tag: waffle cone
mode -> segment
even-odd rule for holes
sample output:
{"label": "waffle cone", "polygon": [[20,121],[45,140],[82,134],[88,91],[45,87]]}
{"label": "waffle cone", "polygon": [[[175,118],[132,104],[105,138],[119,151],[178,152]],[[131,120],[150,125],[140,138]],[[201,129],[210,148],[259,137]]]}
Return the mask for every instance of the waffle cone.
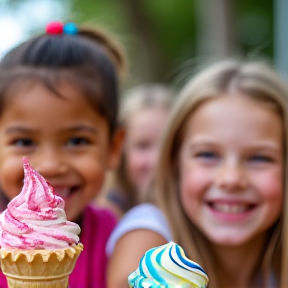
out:
{"label": "waffle cone", "polygon": [[7,250],[2,248],[0,251],[1,265],[2,271],[7,278],[9,288],[67,288],[69,275],[73,270],[77,259],[83,249],[83,245],[80,242],[79,244],[71,246],[65,249],[53,250]]}

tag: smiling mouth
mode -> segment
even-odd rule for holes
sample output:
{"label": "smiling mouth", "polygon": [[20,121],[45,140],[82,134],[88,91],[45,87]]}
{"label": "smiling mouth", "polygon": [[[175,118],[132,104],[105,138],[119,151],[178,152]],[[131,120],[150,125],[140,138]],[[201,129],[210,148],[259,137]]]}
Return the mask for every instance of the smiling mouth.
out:
{"label": "smiling mouth", "polygon": [[54,189],[54,194],[61,197],[61,198],[65,198],[64,199],[75,193],[78,189],[79,188],[78,186],[68,187],[59,187],[55,186]]}
{"label": "smiling mouth", "polygon": [[209,202],[208,204],[211,209],[217,212],[219,212],[229,214],[239,214],[244,213],[250,211],[256,207],[256,205],[254,204],[239,204],[223,203]]}

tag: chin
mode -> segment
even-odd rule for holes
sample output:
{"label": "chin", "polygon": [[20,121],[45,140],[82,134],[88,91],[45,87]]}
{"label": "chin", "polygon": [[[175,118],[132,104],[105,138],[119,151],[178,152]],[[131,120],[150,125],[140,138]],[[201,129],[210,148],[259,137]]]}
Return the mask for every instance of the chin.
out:
{"label": "chin", "polygon": [[216,245],[219,246],[223,246],[232,247],[241,246],[244,244],[249,242],[249,240],[248,239],[243,237],[243,234],[241,238],[240,238],[238,234],[238,238],[236,233],[232,235],[231,236],[231,232],[230,235],[218,235],[218,237],[210,237],[207,235],[208,238],[211,243]]}

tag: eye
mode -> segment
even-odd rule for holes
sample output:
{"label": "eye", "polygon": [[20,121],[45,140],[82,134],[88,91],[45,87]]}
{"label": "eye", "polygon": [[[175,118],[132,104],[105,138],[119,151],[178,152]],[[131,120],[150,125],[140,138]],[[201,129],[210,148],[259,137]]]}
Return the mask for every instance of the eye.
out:
{"label": "eye", "polygon": [[196,159],[197,158],[208,159],[214,159],[218,158],[218,156],[215,152],[209,151],[202,151],[204,152],[199,152],[195,154]]}
{"label": "eye", "polygon": [[194,157],[195,160],[204,165],[214,165],[218,163],[219,161],[220,155],[218,153],[211,151],[198,151],[200,152],[196,152],[193,157]]}
{"label": "eye", "polygon": [[153,146],[153,143],[150,141],[146,139],[132,139],[126,143],[128,143],[129,150],[130,148],[135,150],[142,151],[150,149],[151,146]]}
{"label": "eye", "polygon": [[150,143],[146,142],[140,142],[135,144],[135,148],[141,150],[145,150],[147,149],[151,146]]}
{"label": "eye", "polygon": [[268,163],[273,162],[273,160],[270,156],[262,155],[254,155],[250,156],[248,160],[251,162],[260,163]]}
{"label": "eye", "polygon": [[81,137],[74,137],[72,138],[67,141],[67,145],[70,146],[78,146],[89,145],[90,143],[90,142],[87,138]]}
{"label": "eye", "polygon": [[17,139],[13,140],[11,144],[14,146],[21,147],[30,147],[34,145],[35,144],[31,139],[27,138],[23,138],[21,139]]}

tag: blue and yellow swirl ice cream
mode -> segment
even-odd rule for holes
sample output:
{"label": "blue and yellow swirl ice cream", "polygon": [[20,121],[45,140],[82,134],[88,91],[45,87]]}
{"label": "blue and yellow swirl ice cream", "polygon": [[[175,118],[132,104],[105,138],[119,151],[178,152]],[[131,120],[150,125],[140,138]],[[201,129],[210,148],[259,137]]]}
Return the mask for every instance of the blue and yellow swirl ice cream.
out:
{"label": "blue and yellow swirl ice cream", "polygon": [[129,287],[133,288],[205,288],[209,282],[207,275],[201,266],[187,258],[182,248],[174,242],[167,243],[168,244],[154,248],[146,252],[140,261],[138,269],[128,276]]}

